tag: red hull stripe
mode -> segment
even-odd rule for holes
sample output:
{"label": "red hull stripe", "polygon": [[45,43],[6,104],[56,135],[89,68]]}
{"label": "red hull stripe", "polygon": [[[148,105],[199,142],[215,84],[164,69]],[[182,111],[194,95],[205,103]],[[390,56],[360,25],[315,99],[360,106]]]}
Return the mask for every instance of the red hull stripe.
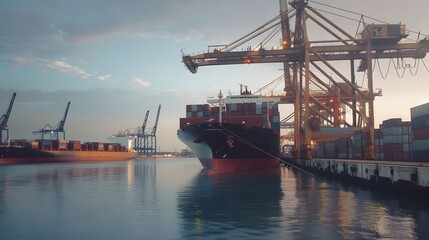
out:
{"label": "red hull stripe", "polygon": [[243,171],[252,170],[265,169],[274,168],[278,168],[280,165],[280,160],[276,158],[249,159],[230,159],[226,158],[224,159],[206,159],[212,162],[212,168],[208,170],[205,174],[211,175],[212,174]]}
{"label": "red hull stripe", "polygon": [[54,155],[51,157],[0,157],[0,164],[16,164],[39,163],[45,163],[68,162],[91,161],[113,161],[128,160],[132,159],[136,157],[136,153],[122,152],[93,152],[95,153],[89,152],[80,152],[76,151],[70,152],[58,152],[50,151]]}

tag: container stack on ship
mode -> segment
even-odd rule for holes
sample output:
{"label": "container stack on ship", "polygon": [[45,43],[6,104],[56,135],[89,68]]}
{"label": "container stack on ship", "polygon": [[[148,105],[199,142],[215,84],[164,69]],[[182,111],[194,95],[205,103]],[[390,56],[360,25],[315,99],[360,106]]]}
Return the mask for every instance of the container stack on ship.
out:
{"label": "container stack on ship", "polygon": [[429,103],[421,105],[411,108],[411,123],[412,139],[412,143],[413,159],[416,161],[425,161],[425,162],[429,161]]}
{"label": "container stack on ship", "polygon": [[186,105],[186,118],[180,118],[180,128],[178,131],[178,137],[183,142],[192,150],[199,159],[205,171],[204,174],[212,174],[256,169],[275,168],[279,166],[280,117],[276,98],[269,99],[258,95],[253,95],[247,91],[241,91],[241,95],[230,95],[223,99],[221,92],[218,99],[214,98],[207,100],[211,104]]}
{"label": "container stack on ship", "polygon": [[0,146],[0,164],[12,164],[35,163],[65,162],[84,161],[111,161],[128,160],[136,157],[136,153],[129,151],[127,147],[121,145],[116,143],[90,142],[81,143],[80,141],[50,140],[38,140],[34,141],[20,140],[13,140],[9,146]]}
{"label": "container stack on ship", "polygon": [[380,128],[382,129],[383,143],[384,160],[395,161],[409,161],[413,159],[412,155],[411,146],[411,122],[407,121],[404,121],[400,118],[393,118],[383,121],[383,122]]}

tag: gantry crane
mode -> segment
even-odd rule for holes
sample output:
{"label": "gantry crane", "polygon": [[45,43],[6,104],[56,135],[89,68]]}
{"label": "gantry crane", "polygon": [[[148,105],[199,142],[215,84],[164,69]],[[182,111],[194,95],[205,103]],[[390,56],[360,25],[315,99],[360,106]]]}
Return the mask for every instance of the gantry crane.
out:
{"label": "gantry crane", "polygon": [[149,109],[146,113],[141,129],[137,132],[139,132],[137,135],[137,140],[135,144],[135,149],[138,151],[139,155],[147,155],[147,153],[145,149],[147,149],[147,145],[146,128],[147,122],[149,114]]}
{"label": "gantry crane", "polygon": [[131,137],[135,138],[134,145],[134,149],[142,156],[147,156],[156,155],[157,151],[157,139],[156,135],[161,107],[161,105],[159,105],[154,127],[148,131],[146,131],[146,127],[149,114],[149,109],[146,113],[143,124],[141,127],[134,128],[121,131],[117,134],[114,135],[114,137]]}
{"label": "gantry crane", "polygon": [[146,138],[145,141],[146,145],[145,145],[143,150],[146,155],[151,155],[149,154],[156,155],[157,153],[157,139],[156,135],[159,119],[161,107],[159,104],[157,114],[154,126],[149,132],[149,133],[144,136]]}
{"label": "gantry crane", "polygon": [[[199,67],[217,65],[265,63],[283,63],[284,73],[284,93],[281,99],[281,103],[294,105],[294,142],[297,158],[306,159],[311,158],[310,146],[313,139],[322,136],[326,139],[333,139],[352,134],[357,130],[362,130],[365,134],[364,159],[374,159],[374,100],[376,96],[381,96],[381,91],[374,91],[373,80],[373,60],[382,59],[402,59],[406,58],[423,59],[429,50],[429,42],[427,38],[413,42],[400,41],[409,35],[404,24],[364,24],[360,37],[354,37],[308,4],[308,0],[291,0],[289,9],[285,0],[280,0],[280,14],[249,34],[227,45],[221,45],[209,46],[208,52],[191,56],[183,53],[182,60],[191,73],[196,73]],[[274,29],[280,26],[282,40],[280,48],[265,49],[262,42],[257,48],[248,48],[244,50],[237,50],[239,46]],[[327,40],[310,41],[308,25],[311,23],[332,38]],[[366,85],[359,86],[356,82],[355,75],[355,60],[361,60],[357,71],[366,71]],[[349,78],[331,63],[340,61],[349,63],[350,69]],[[345,118],[344,108],[351,109],[351,119]],[[321,123],[334,131],[324,132],[320,128]],[[294,32],[289,28],[295,22]]]}
{"label": "gantry crane", "polygon": [[[10,140],[8,127],[7,125],[12,109],[16,95],[16,92],[14,92],[11,99],[9,106],[5,114],[2,115],[0,119],[0,145],[4,145],[5,143],[9,144],[9,138]],[[4,130],[6,133],[6,142],[4,142],[3,138],[3,134]]]}
{"label": "gantry crane", "polygon": [[63,117],[55,127],[53,127],[49,124],[46,125],[41,129],[37,131],[34,131],[33,134],[40,134],[42,142],[45,138],[45,134],[47,134],[48,135],[50,140],[59,140],[59,133],[62,133],[63,135],[63,140],[65,140],[65,132],[64,128],[68,113],[70,105],[70,101],[69,101],[66,107],[66,109]]}

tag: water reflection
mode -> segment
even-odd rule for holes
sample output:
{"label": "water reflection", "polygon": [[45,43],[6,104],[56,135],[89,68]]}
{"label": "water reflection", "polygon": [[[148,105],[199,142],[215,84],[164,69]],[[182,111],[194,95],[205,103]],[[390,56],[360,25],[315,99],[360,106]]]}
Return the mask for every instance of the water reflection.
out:
{"label": "water reflection", "polygon": [[366,190],[360,187],[346,185],[336,181],[331,181],[293,169],[282,168],[282,183],[281,188],[285,195],[281,205],[283,211],[282,226],[285,236],[294,239],[309,239],[319,235],[324,239],[413,239],[429,236],[429,229],[420,225],[429,225],[425,222],[418,222],[419,216],[423,215],[425,219],[429,219],[427,207],[410,210],[409,207],[416,203],[411,199],[398,200],[393,196],[380,194],[375,191]]}
{"label": "water reflection", "polygon": [[150,212],[158,200],[156,186],[157,168],[155,160],[150,160],[143,162],[130,161],[126,162],[115,162],[91,164],[44,164],[0,167],[0,231],[2,235],[0,239],[118,239],[127,234],[129,228],[139,229],[135,225],[148,224],[142,216],[156,215],[156,211]]}
{"label": "water reflection", "polygon": [[210,236],[215,238],[254,237],[261,237],[270,232],[275,232],[279,225],[278,219],[281,215],[280,202],[283,196],[280,186],[281,181],[280,176],[280,171],[278,169],[266,171],[253,171],[248,173],[226,174],[217,175],[210,177],[204,177],[199,174],[193,179],[188,187],[178,194],[178,209],[180,213],[182,228],[182,238],[205,237]]}
{"label": "water reflection", "polygon": [[156,160],[147,159],[143,161],[115,162],[91,164],[43,164],[19,166],[0,166],[0,239],[204,239],[208,238],[227,239],[426,239],[429,235],[429,206],[426,202],[406,196],[399,197],[319,177],[296,169],[283,167],[273,171],[256,171],[205,177],[200,175],[201,167],[196,159]]}

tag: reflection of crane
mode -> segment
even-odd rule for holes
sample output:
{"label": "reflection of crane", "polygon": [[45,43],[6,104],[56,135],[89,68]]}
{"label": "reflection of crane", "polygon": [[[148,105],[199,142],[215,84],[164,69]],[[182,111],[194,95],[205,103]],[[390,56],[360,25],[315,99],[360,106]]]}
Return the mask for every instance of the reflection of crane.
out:
{"label": "reflection of crane", "polygon": [[62,119],[57,125],[56,127],[52,127],[52,126],[48,124],[44,126],[41,130],[35,131],[34,130],[33,134],[41,134],[41,139],[44,140],[45,133],[49,135],[49,139],[54,140],[59,140],[59,133],[63,133],[63,140],[65,140],[65,133],[64,128],[70,105],[70,102],[68,102],[64,115]]}
{"label": "reflection of crane", "polygon": [[0,144],[3,144],[3,131],[6,131],[6,135],[7,143],[9,142],[9,133],[7,125],[11,111],[12,111],[12,109],[16,95],[16,93],[14,92],[11,99],[9,106],[5,114],[2,115],[0,119]]}
{"label": "reflection of crane", "polygon": [[[357,128],[366,133],[364,150],[366,159],[374,159],[374,102],[375,96],[380,96],[381,92],[374,91],[373,80],[373,65],[380,59],[397,59],[412,58],[418,61],[424,58],[429,50],[429,42],[427,38],[411,42],[402,41],[409,33],[403,24],[367,24],[363,23],[363,28],[360,37],[355,37],[347,32],[316,9],[310,6],[308,0],[290,0],[290,10],[286,0],[280,0],[281,13],[256,30],[228,45],[216,45],[209,48],[208,52],[195,55],[183,55],[182,60],[191,73],[196,73],[201,66],[264,63],[282,63],[284,74],[284,94],[281,98],[281,103],[294,105],[294,141],[297,158],[311,158],[311,141],[324,134],[319,127],[321,123],[332,130],[327,136],[333,139],[341,137],[340,133],[347,132],[350,136]],[[266,49],[262,43],[256,48],[238,49],[251,41],[257,42],[262,33],[274,33],[277,28],[281,33],[281,46]],[[367,80],[362,86],[357,85],[355,71],[365,71]],[[334,62],[347,63],[350,67],[350,76],[340,72],[344,66],[334,66]],[[310,34],[313,29],[323,31],[318,40],[310,39]],[[350,109],[349,119],[346,119],[344,109]],[[360,60],[360,65],[356,70],[355,65],[356,60]],[[264,39],[268,40],[275,38],[273,34]],[[295,27],[294,32],[289,28],[294,23]],[[321,39],[325,34],[330,37]],[[338,18],[343,16],[335,14]]]}

